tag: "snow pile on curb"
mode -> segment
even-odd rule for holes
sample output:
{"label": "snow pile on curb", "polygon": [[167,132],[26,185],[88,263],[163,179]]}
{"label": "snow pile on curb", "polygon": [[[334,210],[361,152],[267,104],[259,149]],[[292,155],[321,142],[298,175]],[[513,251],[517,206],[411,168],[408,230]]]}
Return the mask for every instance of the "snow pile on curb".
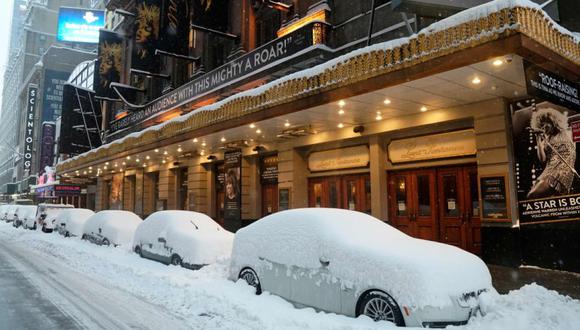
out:
{"label": "snow pile on curb", "polygon": [[[163,306],[186,320],[189,326],[196,329],[335,329],[395,329],[394,325],[385,322],[375,323],[365,317],[356,319],[334,314],[319,313],[309,308],[297,309],[281,298],[264,293],[261,297],[254,295],[251,287],[241,282],[236,283],[226,280],[228,269],[226,262],[211,265],[196,271],[165,265],[140,258],[130,250],[128,245],[115,248],[94,245],[75,238],[65,239],[58,235],[13,228],[10,224],[0,222],[0,241],[20,250],[38,254],[53,262],[56,267],[67,267],[97,282],[102,282],[129,292],[155,304]],[[472,319],[468,325],[452,329],[574,329],[580,322],[580,301],[571,299],[536,285],[529,285],[505,295],[499,295],[493,291],[482,296],[486,316]]]}

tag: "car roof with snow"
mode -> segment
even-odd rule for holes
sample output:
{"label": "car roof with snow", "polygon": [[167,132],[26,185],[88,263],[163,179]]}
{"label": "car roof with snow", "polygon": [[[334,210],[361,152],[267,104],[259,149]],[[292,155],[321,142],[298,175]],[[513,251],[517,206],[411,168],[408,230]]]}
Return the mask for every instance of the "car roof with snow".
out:
{"label": "car roof with snow", "polygon": [[206,230],[210,231],[223,230],[220,225],[208,216],[202,213],[192,211],[174,210],[168,210],[164,211],[159,211],[152,214],[144,220],[151,220],[156,221],[161,220],[165,222],[174,226],[180,226],[184,225],[188,226],[193,225],[196,229],[201,230]]}
{"label": "car roof with snow", "polygon": [[140,217],[134,213],[129,211],[119,210],[105,210],[97,212],[92,216],[88,219],[92,222],[106,222],[117,221],[136,220],[143,221]]}
{"label": "car roof with snow", "polygon": [[20,217],[32,217],[36,215],[37,210],[37,206],[33,205],[20,205],[16,207],[15,213]]}

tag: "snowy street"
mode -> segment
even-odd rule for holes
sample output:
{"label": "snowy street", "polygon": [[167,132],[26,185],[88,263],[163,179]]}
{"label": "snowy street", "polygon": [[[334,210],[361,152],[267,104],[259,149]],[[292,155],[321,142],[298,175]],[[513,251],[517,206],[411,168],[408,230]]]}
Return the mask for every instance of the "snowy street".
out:
{"label": "snowy street", "polygon": [[[141,259],[127,247],[101,247],[73,238],[65,238],[55,233],[51,234],[14,228],[10,225],[0,221],[0,317],[7,329],[71,329],[75,328],[108,329],[138,328],[143,329],[375,329],[395,328],[391,324],[384,322],[375,323],[365,317],[356,319],[338,315],[316,312],[311,308],[299,309],[282,299],[265,293],[260,296],[254,295],[251,287],[242,282],[234,283],[227,280],[228,260],[194,271]],[[453,329],[574,329],[580,321],[580,301],[563,296],[537,285],[528,285],[504,296],[494,293],[483,294],[481,304],[487,315],[471,319],[468,325]]]}

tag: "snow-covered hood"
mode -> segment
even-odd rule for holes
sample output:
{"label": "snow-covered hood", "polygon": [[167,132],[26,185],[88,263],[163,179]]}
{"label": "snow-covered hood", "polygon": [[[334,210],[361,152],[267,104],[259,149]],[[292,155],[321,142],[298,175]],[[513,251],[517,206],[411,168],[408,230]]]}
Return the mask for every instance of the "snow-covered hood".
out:
{"label": "snow-covered hood", "polygon": [[328,252],[330,263],[328,267],[333,276],[342,280],[345,285],[354,285],[357,291],[361,292],[367,289],[382,289],[393,295],[398,302],[407,306],[422,307],[427,306],[442,307],[451,304],[450,298],[454,299],[468,293],[491,288],[491,276],[487,267],[481,259],[470,253],[450,245],[408,237],[407,244],[398,242],[396,246],[392,246],[388,249],[378,250],[374,247],[341,245],[333,247],[333,251]]}

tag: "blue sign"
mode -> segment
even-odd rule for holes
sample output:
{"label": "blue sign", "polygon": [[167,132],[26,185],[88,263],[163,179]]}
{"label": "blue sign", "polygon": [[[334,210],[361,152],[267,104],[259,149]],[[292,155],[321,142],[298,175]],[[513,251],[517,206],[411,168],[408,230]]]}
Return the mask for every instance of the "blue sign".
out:
{"label": "blue sign", "polygon": [[98,43],[99,39],[99,30],[105,26],[105,12],[101,10],[94,10],[75,8],[69,8],[61,7],[59,13],[58,21],[57,38],[58,41],[85,43]]}

